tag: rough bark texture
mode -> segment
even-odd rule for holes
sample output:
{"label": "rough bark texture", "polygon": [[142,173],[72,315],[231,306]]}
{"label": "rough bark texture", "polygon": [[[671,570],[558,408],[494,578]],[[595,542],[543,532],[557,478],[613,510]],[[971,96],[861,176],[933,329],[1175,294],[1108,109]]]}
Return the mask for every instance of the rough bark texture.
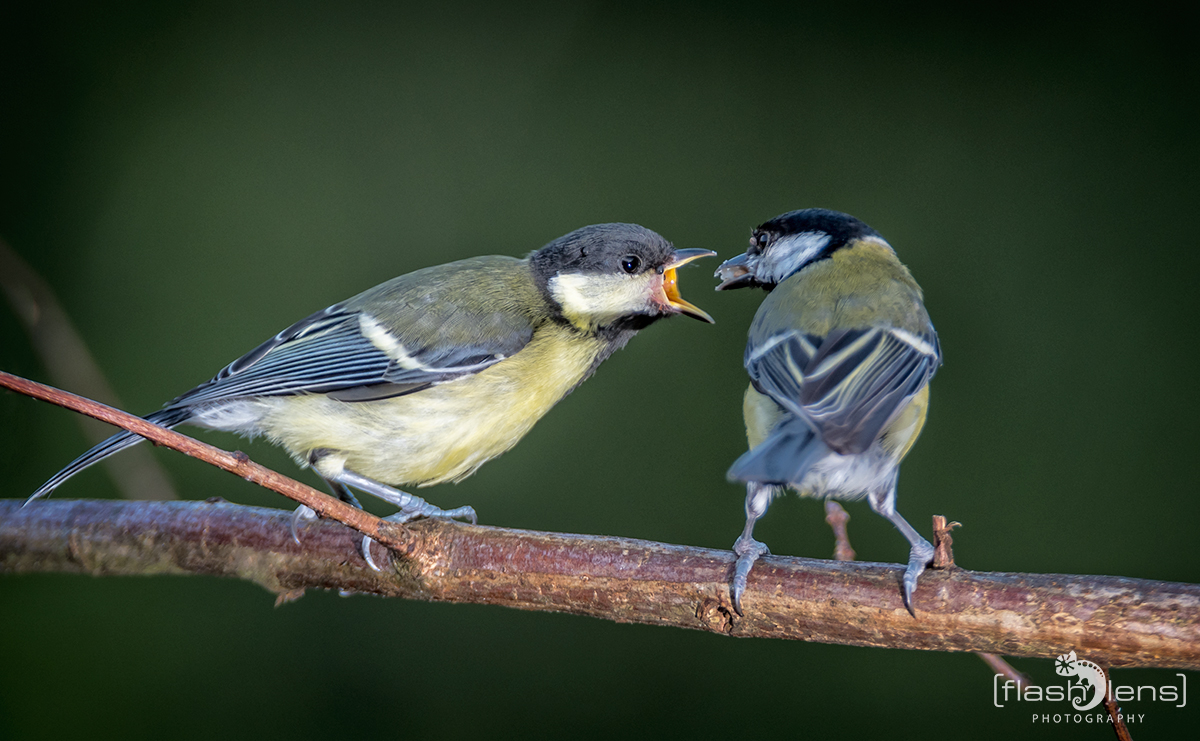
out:
{"label": "rough bark texture", "polygon": [[[711,631],[735,636],[787,638],[864,646],[982,652],[1014,656],[1053,657],[1072,650],[1102,665],[1200,668],[1200,586],[1111,577],[967,572],[952,566],[947,525],[942,531],[944,569],[925,573],[915,594],[915,619],[901,604],[899,581],[904,567],[860,562],[764,557],[754,566],[743,602],[746,618],[736,616],[728,599],[733,553],[610,537],[554,534],[427,521],[404,527],[381,519],[256,464],[241,453],[226,452],[104,405],[0,371],[0,385],[123,427],[160,444],[201,459],[308,506],[331,520],[306,525],[299,545],[290,538],[289,512],[242,507],[222,502],[37,501],[24,508],[19,500],[0,500],[0,573],[69,572],[99,575],[201,573],[249,579],[276,593],[283,602],[312,587],[430,600],[485,603]],[[385,571],[373,572],[358,553],[361,532],[386,545],[397,558],[375,557]]]}
{"label": "rough bark texture", "polygon": [[951,651],[982,651],[1011,656],[1051,657],[1073,650],[1105,666],[1200,668],[1200,586],[1113,577],[972,572],[957,568],[925,573],[916,593],[917,619],[907,614],[900,599],[901,566],[764,556],[754,569],[744,601],[746,618],[737,618],[730,606],[728,584],[734,560],[733,553],[620,538],[543,533],[426,520],[403,528],[381,521],[381,534],[399,554],[390,559],[378,544],[372,554],[384,571],[372,572],[357,552],[362,535],[330,520],[303,526],[300,546],[291,541],[288,512],[213,502],[38,501],[24,508],[19,500],[0,500],[0,573],[71,572],[97,575],[191,573],[239,577],[257,582],[286,600],[300,596],[306,588],[324,588],[427,600],[484,603],[710,631],[741,637],[774,637],[866,646]]}

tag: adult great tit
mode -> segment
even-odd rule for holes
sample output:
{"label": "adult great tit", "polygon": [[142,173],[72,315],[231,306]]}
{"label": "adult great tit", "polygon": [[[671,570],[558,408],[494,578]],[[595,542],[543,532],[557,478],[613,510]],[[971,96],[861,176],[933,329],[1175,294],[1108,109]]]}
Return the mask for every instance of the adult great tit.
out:
{"label": "adult great tit", "polygon": [[[343,500],[358,505],[348,487],[383,499],[401,510],[389,519],[404,521],[418,516],[477,519],[471,507],[442,510],[394,487],[428,485],[464,479],[489,460],[512,448],[544,414],[594,372],[599,364],[642,329],[661,318],[680,313],[711,323],[711,317],[678,295],[676,268],[690,261],[717,253],[701,249],[675,249],[660,235],[639,225],[615,223],[586,226],[555,240],[524,258],[482,256],[422,269],[391,280],[297,322],[221,370],[217,375],[145,418],[166,428],[186,424],[266,438],[285,448],[300,465],[313,468]],[[86,452],[39,488],[29,499],[44,497],[77,472],[143,439],[122,431]]]}
{"label": "adult great tit", "polygon": [[731,592],[737,612],[753,562],[770,551],[752,537],[754,522],[765,514],[771,499],[790,488],[804,496],[850,500],[866,497],[872,509],[892,522],[911,544],[909,563],[903,577],[903,601],[910,614],[916,581],[933,557],[933,547],[894,509],[899,465],[919,435],[926,418],[930,381],[942,361],[938,340],[924,306],[920,288],[881,234],[850,215],[823,209],[803,209],[780,215],[754,229],[748,251],[721,264],[715,275],[723,280],[716,290],[759,286],[768,292],[751,325],[743,361],[751,381],[744,395],[743,412],[750,449],[729,468],[729,480],[746,482],[746,526],[733,547],[738,557]]}

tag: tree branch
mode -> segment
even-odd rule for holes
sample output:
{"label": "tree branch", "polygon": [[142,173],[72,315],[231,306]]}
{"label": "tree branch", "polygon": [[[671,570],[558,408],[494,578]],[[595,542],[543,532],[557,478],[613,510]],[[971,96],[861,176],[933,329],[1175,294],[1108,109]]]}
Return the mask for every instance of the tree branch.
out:
{"label": "tree branch", "polygon": [[242,452],[228,452],[124,412],[76,395],[0,371],[0,386],[101,420],[135,433],[158,445],[166,447],[204,461],[307,506],[320,515],[343,523],[391,547],[403,548],[406,542],[402,529],[328,495],[253,462]]}
{"label": "tree branch", "polygon": [[38,501],[24,508],[19,500],[0,500],[0,573],[67,572],[101,575],[187,573],[233,576],[257,582],[288,600],[313,587],[428,600],[491,604],[709,631],[742,637],[774,637],[863,646],[978,652],[1049,658],[1073,650],[1104,666],[1200,669],[1200,586],[1114,577],[970,572],[956,567],[924,574],[915,596],[916,620],[902,606],[899,584],[903,566],[765,556],[755,566],[743,601],[747,617],[737,618],[728,600],[733,553],[628,539],[501,529],[430,520],[399,527],[250,462],[243,453],[231,454],[106,407],[0,372],[0,384],[113,421],[153,440],[204,459],[301,502],[379,541],[393,551],[380,573],[369,570],[358,551],[359,535],[329,520],[309,524],[301,531],[301,546],[290,540],[289,513],[216,502]]}
{"label": "tree branch", "polygon": [[[825,503],[826,521],[834,532],[836,542],[834,558],[839,561],[855,561],[855,553],[850,544],[847,525],[850,517],[840,503],[832,499],[827,499]],[[945,516],[933,515],[933,527],[935,554],[932,568],[945,569],[954,566],[950,531],[961,524],[956,522],[948,525]],[[1032,685],[1031,681],[999,655],[985,652],[975,652],[993,672],[1014,681],[1019,690]]]}
{"label": "tree branch", "polygon": [[253,581],[288,599],[314,587],[425,600],[490,604],[716,632],[741,637],[771,637],[865,646],[950,651],[983,651],[1006,655],[1050,658],[1074,649],[1105,665],[1200,668],[1200,586],[1111,577],[986,573],[956,569],[925,574],[917,592],[918,619],[904,610],[899,594],[900,566],[765,556],[752,573],[745,599],[746,618],[737,618],[730,606],[727,587],[735,557],[729,552],[619,538],[557,534],[428,521],[409,524],[403,556],[380,562],[383,572],[372,572],[358,553],[359,535],[331,521],[318,521],[303,528],[299,547],[290,539],[288,512],[209,502],[45,501],[22,507],[19,500],[0,500],[0,573],[64,572],[106,575],[189,573],[239,577]]}

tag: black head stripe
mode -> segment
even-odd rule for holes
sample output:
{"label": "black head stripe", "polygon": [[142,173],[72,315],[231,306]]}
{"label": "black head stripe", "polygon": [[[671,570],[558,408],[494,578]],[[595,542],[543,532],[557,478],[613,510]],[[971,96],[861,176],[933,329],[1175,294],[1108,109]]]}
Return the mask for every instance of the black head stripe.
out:
{"label": "black head stripe", "polygon": [[813,231],[828,233],[832,238],[831,244],[840,246],[855,239],[870,237],[882,238],[880,234],[859,219],[844,213],[822,208],[811,208],[789,212],[776,217],[764,223],[755,229],[755,236],[762,232],[777,236]]}

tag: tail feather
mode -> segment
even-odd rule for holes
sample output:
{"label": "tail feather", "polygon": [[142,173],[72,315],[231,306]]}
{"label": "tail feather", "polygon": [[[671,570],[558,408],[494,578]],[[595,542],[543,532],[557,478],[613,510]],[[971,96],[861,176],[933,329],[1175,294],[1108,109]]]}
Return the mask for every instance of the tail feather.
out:
{"label": "tail feather", "polygon": [[[51,492],[71,477],[107,457],[141,442],[144,438],[128,431],[122,431],[110,437],[89,450],[56,474],[35,491],[25,503],[48,496]],[[145,420],[168,428],[174,427],[188,420],[191,416],[191,412],[186,406],[160,410],[144,417]]]}
{"label": "tail feather", "polygon": [[737,459],[728,471],[727,476],[731,481],[752,481],[780,485],[798,483],[815,463],[831,451],[811,427],[799,417],[787,415],[772,430],[763,442]]}

